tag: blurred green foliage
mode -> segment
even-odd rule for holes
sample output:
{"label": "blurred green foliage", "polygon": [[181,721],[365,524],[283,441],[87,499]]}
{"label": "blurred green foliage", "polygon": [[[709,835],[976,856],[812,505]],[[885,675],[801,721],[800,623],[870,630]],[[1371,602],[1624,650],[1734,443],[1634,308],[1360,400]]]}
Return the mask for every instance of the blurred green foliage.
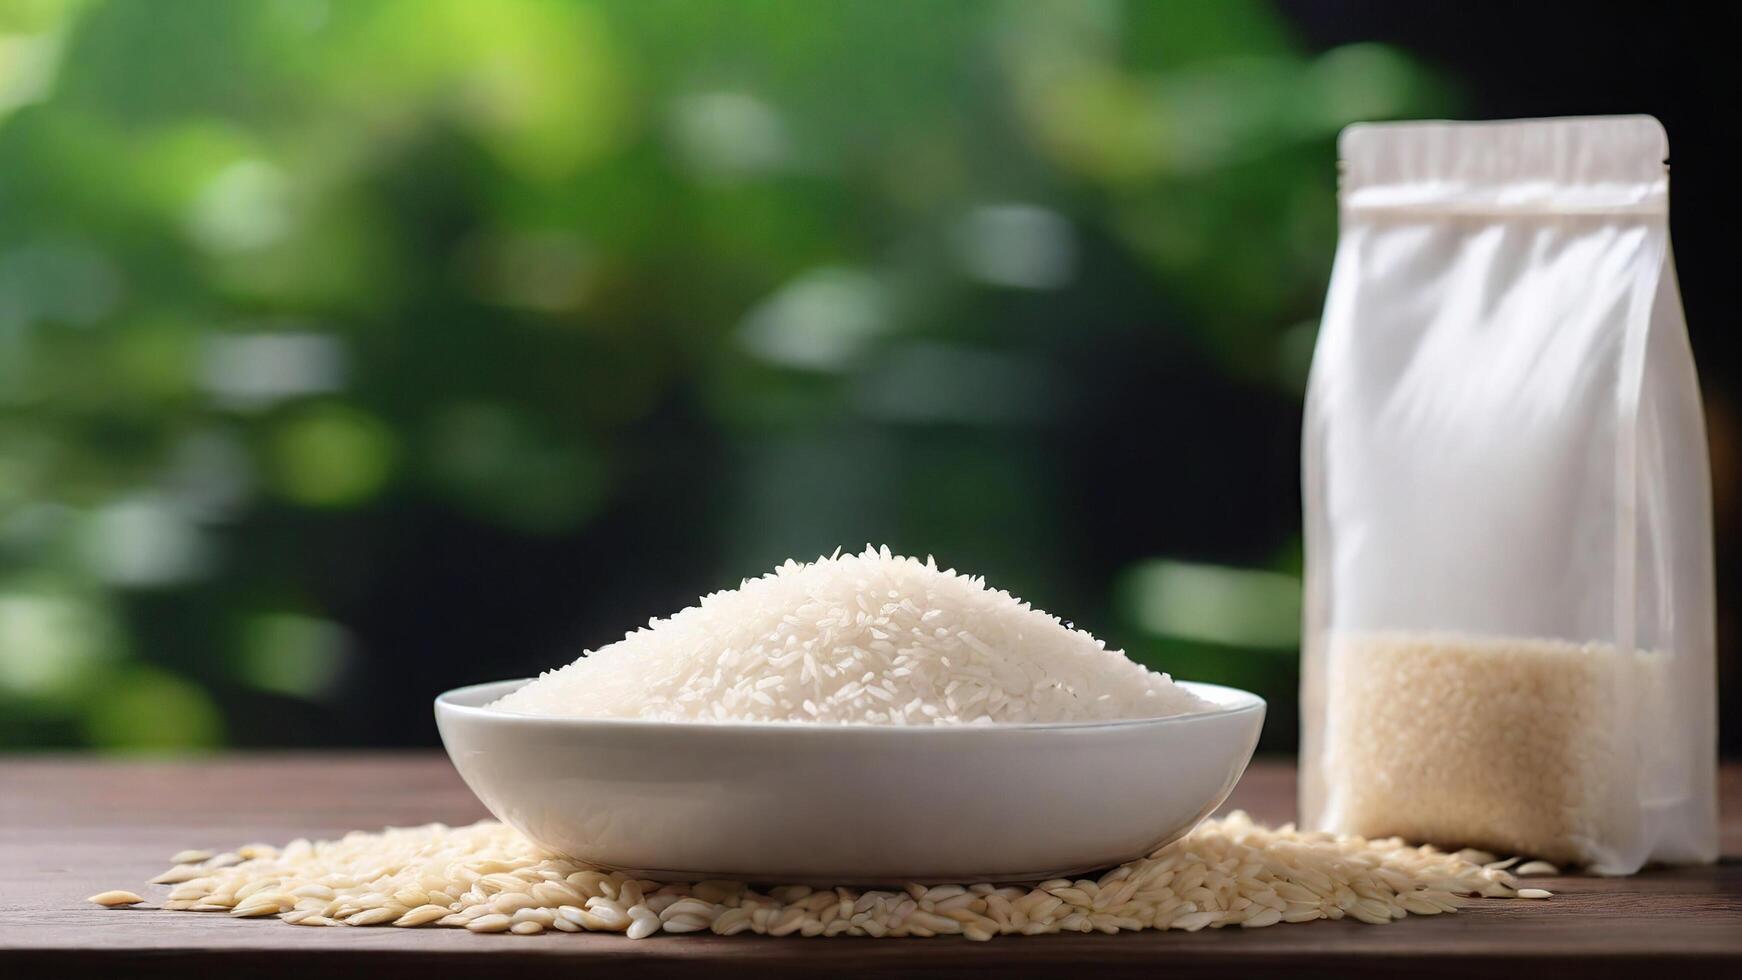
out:
{"label": "blurred green foliage", "polygon": [[[181,747],[296,740],[249,723],[247,693],[319,703],[359,677],[355,663],[421,656],[372,643],[332,594],[373,602],[396,545],[462,520],[510,540],[575,541],[618,520],[640,488],[662,479],[706,502],[685,529],[715,586],[868,534],[979,571],[1184,675],[1292,691],[1293,534],[1262,532],[1259,554],[1171,554],[1163,541],[1110,580],[1072,578],[1069,480],[1116,479],[1118,473],[1061,475],[1041,433],[1069,429],[1101,382],[1097,360],[1149,349],[1128,334],[1151,330],[1233,389],[1298,398],[1335,231],[1330,139],[1349,120],[1443,111],[1443,87],[1394,50],[1365,44],[1307,56],[1263,3],[1055,2],[555,0],[36,0],[0,5],[0,745]],[[1181,557],[1268,567],[1255,573],[1183,563]],[[1202,426],[1185,410],[1137,426]],[[1214,475],[1214,459],[1180,459],[1181,472]],[[355,543],[310,553],[309,539]],[[1158,483],[1155,508],[1177,505]]]}

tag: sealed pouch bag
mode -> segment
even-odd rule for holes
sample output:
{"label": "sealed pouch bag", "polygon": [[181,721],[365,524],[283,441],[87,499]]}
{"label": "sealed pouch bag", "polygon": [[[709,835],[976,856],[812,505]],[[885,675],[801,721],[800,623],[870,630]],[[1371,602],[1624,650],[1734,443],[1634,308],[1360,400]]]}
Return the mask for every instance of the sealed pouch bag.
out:
{"label": "sealed pouch bag", "polygon": [[1303,449],[1307,583],[1302,684],[1302,821],[1306,827],[1537,857],[1610,874],[1629,874],[1648,862],[1709,862],[1716,858],[1714,597],[1710,481],[1702,410],[1669,244],[1666,134],[1649,116],[1475,123],[1358,124],[1341,134],[1340,237],[1309,384]]}

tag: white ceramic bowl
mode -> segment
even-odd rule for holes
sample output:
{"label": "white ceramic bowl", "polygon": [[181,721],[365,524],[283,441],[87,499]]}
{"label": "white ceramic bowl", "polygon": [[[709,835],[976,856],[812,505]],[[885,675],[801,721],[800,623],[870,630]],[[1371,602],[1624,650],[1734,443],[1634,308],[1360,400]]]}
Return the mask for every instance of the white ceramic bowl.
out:
{"label": "white ceramic bowl", "polygon": [[1217,706],[1211,711],[1167,718],[1085,723],[959,727],[815,726],[786,723],[718,724],[533,717],[483,707],[526,681],[517,680],[460,688],[438,697],[434,708],[444,743],[461,776],[493,814],[556,853],[658,879],[737,878],[755,881],[848,883],[1022,880],[1069,875],[1139,857],[1185,834],[1226,799],[1251,757],[1266,713],[1264,700],[1247,692],[1203,683],[1182,685]]}

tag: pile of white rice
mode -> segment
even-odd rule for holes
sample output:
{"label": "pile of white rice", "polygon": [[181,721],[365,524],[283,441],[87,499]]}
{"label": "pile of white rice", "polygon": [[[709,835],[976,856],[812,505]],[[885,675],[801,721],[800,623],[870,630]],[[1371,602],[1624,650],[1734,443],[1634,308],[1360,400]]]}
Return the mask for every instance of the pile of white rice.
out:
{"label": "pile of white rice", "polygon": [[704,598],[697,604],[546,674],[494,703],[501,710],[533,715],[678,721],[930,725],[1069,722],[1169,716],[1205,709],[1207,703],[1091,636],[974,577],[869,547],[859,555],[834,555],[805,565],[790,561],[773,572]]}

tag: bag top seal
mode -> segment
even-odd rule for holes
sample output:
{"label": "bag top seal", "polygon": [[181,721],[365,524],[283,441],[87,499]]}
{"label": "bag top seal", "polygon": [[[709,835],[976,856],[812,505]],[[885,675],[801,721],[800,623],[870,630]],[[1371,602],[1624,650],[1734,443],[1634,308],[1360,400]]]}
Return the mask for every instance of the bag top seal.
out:
{"label": "bag top seal", "polygon": [[1388,210],[1495,214],[1668,213],[1668,138],[1658,119],[1644,115],[1489,122],[1415,122],[1351,125],[1343,130],[1338,142],[1342,173],[1339,199],[1346,211]]}

